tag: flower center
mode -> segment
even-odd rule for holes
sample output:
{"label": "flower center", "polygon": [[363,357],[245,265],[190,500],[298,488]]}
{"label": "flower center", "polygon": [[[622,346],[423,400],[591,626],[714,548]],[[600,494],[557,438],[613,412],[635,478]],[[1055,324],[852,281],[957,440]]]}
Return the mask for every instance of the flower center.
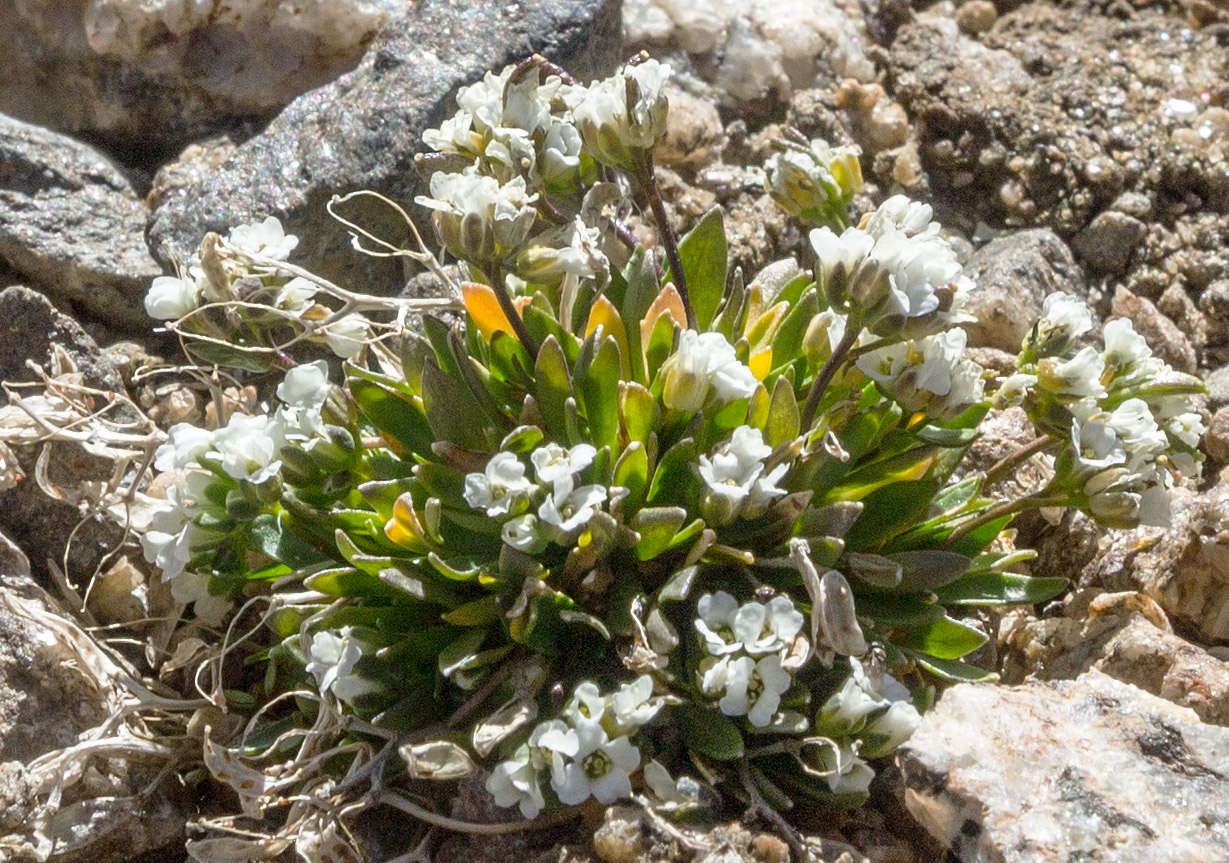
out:
{"label": "flower center", "polygon": [[612,760],[603,750],[599,749],[587,756],[582,761],[582,766],[586,775],[591,780],[595,780],[603,776],[608,772],[612,765]]}
{"label": "flower center", "polygon": [[757,672],[753,672],[747,686],[747,693],[748,703],[753,705],[758,702],[765,688],[762,680]]}

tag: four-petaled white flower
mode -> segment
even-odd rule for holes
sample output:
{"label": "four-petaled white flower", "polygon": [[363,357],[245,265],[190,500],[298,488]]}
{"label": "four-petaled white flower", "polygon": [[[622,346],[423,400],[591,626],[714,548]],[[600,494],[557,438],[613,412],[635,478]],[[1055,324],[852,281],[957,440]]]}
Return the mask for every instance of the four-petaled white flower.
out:
{"label": "four-petaled white flower", "polygon": [[376,688],[372,682],[355,673],[355,667],[363,655],[363,644],[354,636],[352,627],[346,626],[336,631],[327,630],[316,633],[312,639],[306,671],[315,677],[321,693],[330,692],[341,701],[350,702]]}
{"label": "four-petaled white flower", "polygon": [[744,425],[734,430],[730,441],[720,446],[711,457],[701,454],[698,460],[698,472],[706,484],[709,498],[709,515],[719,524],[729,523],[739,514],[745,504],[754,503],[756,509],[760,510],[784,491],[775,485],[785,474],[788,465],[779,465],[764,477],[764,461],[772,452],[772,448],[766,445],[759,429]]}
{"label": "four-petaled white flower", "polygon": [[434,211],[433,222],[440,239],[449,250],[461,257],[486,262],[520,248],[525,241],[537,218],[537,211],[533,204],[539,195],[528,193],[524,177],[517,176],[502,185],[496,178],[468,169],[461,173],[434,173],[430,182],[430,196],[417,196],[415,202]]}
{"label": "four-petaled white flower", "polygon": [[527,498],[537,486],[525,476],[525,466],[511,452],[499,452],[492,457],[484,471],[467,474],[465,481],[464,498],[471,508],[484,510],[490,518],[509,515],[516,506]]}
{"label": "four-petaled white flower", "polygon": [[734,347],[719,333],[698,333],[693,330],[684,330],[680,335],[677,350],[663,364],[663,401],[668,409],[689,413],[697,411],[705,404],[711,392],[722,405],[741,398],[751,398],[759,383],[749,368],[738,360]]}
{"label": "four-petaled white flower", "polygon": [[610,733],[616,735],[632,734],[653,719],[664,705],[664,697],[653,697],[653,679],[647,675],[642,675],[634,681],[624,684],[609,696],[609,710],[604,717]]}
{"label": "four-petaled white flower", "polygon": [[733,632],[745,651],[753,657],[771,653],[779,653],[788,649],[801,631],[805,621],[804,615],[797,610],[789,596],[778,595],[769,600],[767,604],[748,602],[741,605],[733,620]]}
{"label": "four-petaled white flower", "polygon": [[739,607],[737,600],[730,594],[724,591],[702,595],[697,604],[698,619],[693,623],[704,641],[707,652],[714,656],[722,656],[736,652],[742,648],[742,644],[734,633],[734,623]]}
{"label": "four-petaled white flower", "polygon": [[634,172],[640,169],[636,153],[651,150],[665,134],[668,109],[664,88],[671,74],[670,68],[654,60],[648,60],[635,66],[626,66],[613,76],[589,86],[569,88],[564,95],[572,110],[573,118],[589,152],[595,159],[610,166]]}
{"label": "four-petaled white flower", "polygon": [[1077,471],[1082,477],[1111,466],[1121,464],[1127,459],[1123,445],[1115,433],[1104,420],[1096,419],[1081,423],[1078,419],[1073,417],[1071,436]]}
{"label": "four-petaled white flower", "polygon": [[190,423],[178,423],[170,428],[167,441],[158,448],[155,455],[154,467],[161,472],[185,468],[195,462],[200,455],[213,447],[214,432],[196,426]]}
{"label": "four-petaled white flower", "polygon": [[577,751],[564,766],[561,776],[557,777],[552,773],[552,784],[560,801],[566,805],[579,805],[591,796],[606,805],[632,794],[630,775],[640,767],[640,752],[625,735],[612,740],[598,722],[581,721],[574,727],[579,743]]}
{"label": "four-petaled white flower", "polygon": [[608,495],[606,487],[599,485],[586,485],[573,489],[571,481],[566,479],[559,479],[538,510],[538,517],[541,522],[554,528],[562,539],[569,539],[589,522],[595,513],[598,506],[606,500]]}
{"label": "four-petaled white flower", "polygon": [[285,428],[277,416],[233,414],[226,427],[214,431],[214,451],[201,456],[219,461],[223,471],[229,476],[238,479],[245,478],[259,484],[276,475],[282,463],[276,458],[285,440]]}
{"label": "four-petaled white flower", "polygon": [[1091,345],[1083,348],[1069,359],[1043,358],[1037,365],[1038,385],[1059,396],[1076,399],[1088,398],[1101,399],[1107,394],[1101,379],[1106,367],[1103,358]]}
{"label": "four-petaled white flower", "polygon": [[523,816],[528,819],[535,818],[542,810],[545,805],[545,799],[539,784],[540,768],[536,767],[529,759],[513,759],[499,763],[492,771],[485,785],[495,804],[500,807],[518,806]]}
{"label": "four-petaled white flower", "polygon": [[501,531],[501,537],[504,542],[516,550],[526,553],[533,553],[542,549],[543,542],[537,519],[534,515],[527,513],[512,518],[503,524]]}
{"label": "four-petaled white flower", "polygon": [[823,704],[817,719],[817,729],[820,733],[834,737],[858,736],[862,742],[861,752],[871,758],[889,754],[912,735],[921,720],[920,714],[911,702],[909,689],[883,670],[872,675],[858,659],[850,657],[851,673],[840,689]]}
{"label": "four-petaled white flower", "polygon": [[553,442],[535,449],[530,456],[538,482],[553,487],[558,487],[561,480],[568,481],[591,464],[596,454],[596,449],[590,444],[580,444],[567,449]]}
{"label": "four-petaled white flower", "polygon": [[145,559],[160,568],[164,581],[171,581],[181,575],[192,556],[192,548],[204,539],[205,533],[194,521],[198,513],[191,498],[177,485],[171,485],[166,490],[166,503],[153,511],[150,528],[140,537]]}
{"label": "four-petaled white flower", "polygon": [[722,694],[718,704],[723,714],[732,717],[745,716],[754,727],[764,727],[770,724],[778,709],[782,696],[791,686],[792,678],[789,672],[783,669],[781,655],[771,654],[758,660],[750,656],[711,658],[701,665],[701,688],[708,695]]}
{"label": "four-petaled white flower", "polygon": [[270,215],[260,222],[239,225],[231,229],[227,239],[230,244],[241,251],[279,261],[286,261],[298,243],[298,239],[295,235],[286,234],[279,219]]}

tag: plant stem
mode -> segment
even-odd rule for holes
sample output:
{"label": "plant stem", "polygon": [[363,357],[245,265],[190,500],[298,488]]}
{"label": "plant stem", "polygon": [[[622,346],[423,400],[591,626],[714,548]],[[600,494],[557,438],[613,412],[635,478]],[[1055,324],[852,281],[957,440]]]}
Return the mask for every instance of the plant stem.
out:
{"label": "plant stem", "polygon": [[945,545],[950,546],[980,527],[1005,516],[1017,514],[1031,508],[1055,505],[1064,505],[1069,502],[1067,498],[1047,495],[1042,491],[1019,499],[1003,501],[991,507],[970,521],[958,526],[944,541]]}
{"label": "plant stem", "polygon": [[682,301],[686,313],[688,328],[698,330],[699,326],[689,299],[685,276],[678,248],[677,240],[669,222],[665,207],[658,188],[651,150],[646,154],[641,177],[638,178],[643,186],[657,225],[659,234],[669,265],[672,279]]}
{"label": "plant stem", "polygon": [[988,487],[1006,476],[1010,471],[1036,454],[1042,452],[1056,441],[1048,434],[1044,434],[1021,449],[1004,457],[986,471],[983,477],[983,488]]}
{"label": "plant stem", "polygon": [[492,271],[489,275],[492,283],[492,288],[500,307],[517,337],[525,348],[531,359],[536,362],[538,351],[538,346],[529,333],[507,290],[503,278],[502,267],[497,263],[492,265]]}
{"label": "plant stem", "polygon": [[805,433],[811,430],[819,403],[829,384],[853,347],[861,331],[860,318],[851,314],[847,320],[844,335],[818,372],[809,392],[801,417],[801,428]]}

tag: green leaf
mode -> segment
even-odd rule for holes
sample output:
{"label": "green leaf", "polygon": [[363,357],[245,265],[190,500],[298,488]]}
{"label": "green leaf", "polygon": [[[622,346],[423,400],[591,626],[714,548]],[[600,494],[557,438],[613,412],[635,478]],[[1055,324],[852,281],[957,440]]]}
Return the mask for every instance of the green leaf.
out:
{"label": "green leaf", "polygon": [[570,376],[564,352],[558,340],[551,334],[540,346],[535,367],[535,386],[534,395],[551,436],[557,439],[567,439],[565,403],[572,395]]}
{"label": "green leaf", "polygon": [[453,609],[463,604],[462,598],[455,591],[432,578],[427,578],[418,572],[402,567],[387,567],[379,571],[378,576],[380,581],[416,599]]}
{"label": "green leaf", "polygon": [[274,366],[272,355],[249,352],[228,345],[188,340],[186,344],[188,352],[198,359],[210,364],[257,373],[269,372]]}
{"label": "green leaf", "polygon": [[728,260],[728,250],[721,207],[713,207],[679,242],[679,255],[686,278],[689,300],[701,332],[708,329],[725,292]]}
{"label": "green leaf", "polygon": [[622,504],[623,512],[634,511],[639,508],[647,491],[648,475],[648,462],[646,447],[638,441],[632,441],[621,455],[615,465],[612,479],[613,485],[625,487],[629,490],[629,494]]}
{"label": "green leaf", "polygon": [[944,617],[943,607],[924,596],[881,592],[857,593],[856,600],[856,608],[858,616],[870,618],[880,625],[890,627],[909,627],[927,623]]}
{"label": "green leaf", "polygon": [[679,507],[648,507],[638,511],[632,519],[630,525],[641,537],[635,546],[636,555],[639,560],[650,560],[665,550],[684,523],[687,517],[686,510]]}
{"label": "green leaf", "polygon": [[486,639],[488,632],[487,628],[475,627],[466,630],[441,650],[438,659],[438,669],[446,678],[456,671],[472,667],[480,654],[480,647]]}
{"label": "green leaf", "polygon": [[910,649],[905,649],[906,653],[914,658],[918,666],[946,681],[954,683],[993,683],[998,681],[1000,675],[960,661],[936,658]]}
{"label": "green leaf", "polygon": [[792,384],[784,377],[779,376],[775,382],[769,406],[766,435],[767,443],[774,448],[797,437],[800,430],[800,412]]}
{"label": "green leaf", "polygon": [[745,748],[743,738],[734,722],[715,708],[689,703],[675,707],[679,719],[681,737],[687,747],[707,758],[719,761],[728,761],[742,757]]}
{"label": "green leaf", "polygon": [[422,381],[424,413],[435,439],[445,440],[467,449],[478,451],[485,449],[486,445],[481,418],[482,412],[468,386],[460,380],[445,373],[438,364],[428,361],[423,368]]}
{"label": "green leaf", "polygon": [[686,601],[689,597],[699,572],[699,567],[694,565],[676,570],[657,592],[657,600],[661,603],[676,601]]}
{"label": "green leaf", "polygon": [[509,432],[501,442],[499,447],[501,451],[511,452],[518,455],[525,455],[530,453],[541,444],[544,438],[543,432],[539,427],[531,425],[521,425]]}
{"label": "green leaf", "polygon": [[692,466],[696,461],[697,449],[694,440],[690,438],[684,438],[669,449],[662,456],[654,472],[646,502],[652,505],[666,505],[685,500],[689,497],[687,492],[693,481]]}
{"label": "green leaf", "polygon": [[348,381],[349,390],[364,415],[386,438],[406,452],[424,455],[431,453],[431,444],[435,439],[422,407],[411,398],[376,383],[351,377]]}
{"label": "green leaf", "polygon": [[1033,577],[1011,573],[991,573],[971,574],[936,590],[935,593],[941,603],[962,606],[990,606],[1016,604],[1035,604],[1048,601],[1061,594],[1068,586],[1066,579],[1055,577]]}
{"label": "green leaf", "polygon": [[802,340],[811,321],[820,311],[816,290],[810,290],[790,311],[778,329],[772,341],[772,363],[774,370],[793,362],[801,355]]}
{"label": "green leaf", "polygon": [[845,537],[847,548],[857,551],[870,550],[913,521],[920,512],[924,512],[936,490],[938,483],[932,480],[919,480],[892,483],[873,492],[862,500],[864,509]]}
{"label": "green leaf", "polygon": [[982,646],[988,639],[986,635],[977,630],[949,618],[944,617],[911,628],[892,641],[900,647],[910,649],[938,659],[958,659]]}
{"label": "green leaf", "polygon": [[499,604],[499,598],[492,594],[464,604],[441,615],[442,619],[451,624],[459,626],[484,626],[499,621],[504,614]]}
{"label": "green leaf", "polygon": [[645,369],[639,322],[644,319],[646,313],[661,289],[653,262],[642,247],[636,247],[624,271],[627,287],[620,310],[621,316],[626,326],[633,379],[647,386],[649,382]]}
{"label": "green leaf", "polygon": [[613,449],[617,444],[619,420],[618,413],[618,387],[621,371],[620,351],[614,338],[608,336],[603,338],[590,364],[582,371],[577,369],[577,398],[588,424],[591,442],[597,447],[609,446]]}
{"label": "green leaf", "polygon": [[673,350],[675,327],[673,319],[670,315],[663,314],[657,318],[649,337],[649,344],[645,347],[646,363],[646,376],[649,381],[654,380],[661,366]]}
{"label": "green leaf", "polygon": [[949,551],[936,549],[920,549],[886,555],[889,559],[901,566],[902,574],[899,590],[906,592],[933,591],[959,579],[968,572],[973,561],[965,555]]}
{"label": "green leaf", "polygon": [[955,448],[969,446],[979,435],[979,431],[975,429],[944,428],[932,425],[925,425],[915,430],[914,435],[923,442],[946,448]]}
{"label": "green leaf", "polygon": [[350,567],[340,567],[320,571],[304,579],[303,586],[329,596],[342,597],[360,597],[369,601],[374,599],[397,600],[404,600],[406,595],[385,584],[377,577]]}
{"label": "green leaf", "polygon": [[626,382],[620,389],[620,414],[628,440],[647,444],[651,434],[657,427],[659,419],[659,411],[651,393],[638,383]]}

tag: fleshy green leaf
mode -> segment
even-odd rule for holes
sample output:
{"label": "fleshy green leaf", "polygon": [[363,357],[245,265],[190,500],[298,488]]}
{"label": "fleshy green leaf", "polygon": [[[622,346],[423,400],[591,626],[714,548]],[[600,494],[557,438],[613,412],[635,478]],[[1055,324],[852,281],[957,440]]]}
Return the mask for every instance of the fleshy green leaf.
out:
{"label": "fleshy green leaf", "polygon": [[721,207],[713,207],[700,220],[679,242],[679,255],[686,278],[690,303],[701,332],[708,329],[725,291],[728,261],[728,252],[722,211]]}
{"label": "fleshy green leaf", "polygon": [[893,640],[898,646],[917,651],[931,657],[950,660],[962,657],[981,647],[988,639],[986,635],[979,631],[949,618],[944,617],[911,628]]}
{"label": "fleshy green leaf", "polygon": [[727,761],[739,758],[744,754],[744,741],[735,723],[716,709],[692,703],[686,703],[676,707],[680,724],[681,737],[687,747],[705,757],[718,761]]}
{"label": "fleshy green leaf", "polygon": [[998,681],[999,677],[997,673],[991,672],[958,660],[942,659],[906,648],[905,652],[914,658],[918,666],[946,681],[954,683],[993,683]]}
{"label": "fleshy green leaf", "polygon": [[1061,594],[1068,586],[1066,579],[1054,577],[1033,577],[1011,573],[974,573],[935,590],[938,600],[945,604],[964,606],[989,606],[1015,604],[1035,604],[1048,601]]}
{"label": "fleshy green leaf", "polygon": [[636,545],[636,557],[641,560],[652,559],[665,550],[684,523],[687,517],[686,511],[678,507],[648,507],[638,511],[631,521],[630,527],[642,537]]}
{"label": "fleshy green leaf", "polygon": [[583,371],[577,368],[577,399],[588,423],[591,442],[598,447],[609,446],[616,447],[619,421],[618,414],[618,385],[620,380],[621,366],[619,347],[613,338],[604,336],[591,361]]}
{"label": "fleshy green leaf", "polygon": [[540,344],[535,370],[536,387],[534,393],[548,430],[554,438],[567,439],[567,429],[565,403],[572,395],[570,377],[566,358],[558,340],[552,335]]}

